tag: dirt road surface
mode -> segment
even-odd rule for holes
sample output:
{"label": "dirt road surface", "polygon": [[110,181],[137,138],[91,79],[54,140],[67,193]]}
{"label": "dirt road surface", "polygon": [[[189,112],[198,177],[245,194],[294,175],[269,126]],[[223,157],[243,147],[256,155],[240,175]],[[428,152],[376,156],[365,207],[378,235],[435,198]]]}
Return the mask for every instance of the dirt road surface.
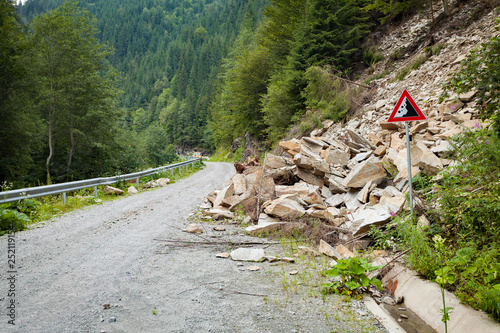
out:
{"label": "dirt road surface", "polygon": [[[10,241],[8,236],[0,237],[0,332],[40,333],[87,332],[126,333],[174,332],[385,332],[363,306],[355,301],[344,303],[338,298],[323,301],[321,297],[311,297],[282,287],[290,271],[297,268],[291,264],[258,263],[260,270],[256,272],[245,270],[251,264],[216,258],[215,253],[232,250],[227,246],[167,246],[161,239],[179,239],[199,241],[198,237],[182,232],[188,221],[188,217],[212,190],[222,188],[224,183],[235,174],[233,165],[225,163],[208,163],[204,169],[190,177],[165,187],[78,210],[18,233]],[[204,237],[217,240],[223,239],[256,240],[241,233],[241,228],[229,226],[223,237],[206,224]],[[15,250],[15,264],[9,268],[8,245]],[[283,250],[279,245],[266,248],[267,253],[276,254]],[[15,312],[10,302],[15,302]]]}

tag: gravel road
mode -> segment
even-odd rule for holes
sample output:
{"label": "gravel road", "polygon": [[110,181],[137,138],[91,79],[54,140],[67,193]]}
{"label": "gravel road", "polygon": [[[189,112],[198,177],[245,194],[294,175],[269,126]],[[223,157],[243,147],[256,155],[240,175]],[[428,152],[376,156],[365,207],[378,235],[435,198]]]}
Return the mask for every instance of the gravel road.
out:
{"label": "gravel road", "polygon": [[[283,276],[296,267],[291,264],[282,265],[259,263],[261,269],[256,272],[245,270],[249,265],[214,257],[217,252],[231,250],[226,246],[167,246],[157,239],[170,239],[201,240],[195,236],[180,231],[188,224],[188,216],[195,211],[205,195],[218,188],[234,175],[233,165],[225,163],[208,163],[204,169],[188,178],[162,188],[75,211],[26,231],[16,233],[13,242],[5,235],[0,240],[0,333],[125,332],[130,333],[169,332],[341,332],[384,331],[358,302],[345,304],[336,299],[325,302],[321,299],[282,291]],[[236,226],[229,226],[223,237],[206,223],[204,237],[215,239],[247,239]],[[8,244],[15,244],[15,267],[10,269],[8,259]],[[15,298],[15,325],[9,324],[9,304]],[[265,250],[274,254],[284,250],[277,245]]]}

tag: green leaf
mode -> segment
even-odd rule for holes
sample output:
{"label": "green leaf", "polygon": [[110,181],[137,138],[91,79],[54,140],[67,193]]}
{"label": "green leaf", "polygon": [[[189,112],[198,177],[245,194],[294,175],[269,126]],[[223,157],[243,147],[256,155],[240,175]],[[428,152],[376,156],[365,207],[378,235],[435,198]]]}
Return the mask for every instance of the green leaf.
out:
{"label": "green leaf", "polygon": [[351,281],[346,282],[345,285],[351,290],[356,290],[356,289],[361,287],[361,286],[358,282],[354,281],[351,280]]}

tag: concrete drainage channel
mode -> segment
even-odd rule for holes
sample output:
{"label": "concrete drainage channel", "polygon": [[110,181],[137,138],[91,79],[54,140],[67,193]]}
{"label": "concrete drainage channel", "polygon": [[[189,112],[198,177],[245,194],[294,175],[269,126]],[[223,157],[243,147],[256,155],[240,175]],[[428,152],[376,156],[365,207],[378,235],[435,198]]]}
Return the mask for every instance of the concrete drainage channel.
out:
{"label": "concrete drainage channel", "polygon": [[[364,301],[367,307],[391,333],[399,333],[403,332],[410,333],[416,332],[421,333],[444,332],[444,324],[441,320],[441,315],[439,311],[442,307],[442,300],[440,288],[437,284],[418,278],[417,273],[400,265],[396,265],[385,276],[382,280],[383,285],[390,283],[396,286],[394,295],[397,299],[402,298],[405,303],[394,306],[390,306],[383,304],[378,305],[371,297],[365,297]],[[475,310],[468,306],[461,304],[453,294],[445,291],[446,307],[453,307],[448,324],[448,332],[459,333],[500,333],[500,324],[491,319],[483,312]],[[402,311],[409,319],[401,319]],[[398,310],[405,307],[406,311]]]}

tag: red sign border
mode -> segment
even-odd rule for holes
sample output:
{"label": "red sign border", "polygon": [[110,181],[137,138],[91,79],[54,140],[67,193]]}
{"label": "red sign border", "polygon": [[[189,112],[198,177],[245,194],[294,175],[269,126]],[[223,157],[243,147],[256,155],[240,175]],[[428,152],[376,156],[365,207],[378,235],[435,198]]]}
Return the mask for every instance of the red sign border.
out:
{"label": "red sign border", "polygon": [[[425,120],[427,119],[415,102],[410,95],[406,89],[405,88],[399,99],[387,122],[403,122],[421,120]],[[400,117],[396,118],[395,116],[397,112],[405,97],[406,97],[411,104],[415,110],[419,115],[420,116],[400,118],[402,117]]]}

